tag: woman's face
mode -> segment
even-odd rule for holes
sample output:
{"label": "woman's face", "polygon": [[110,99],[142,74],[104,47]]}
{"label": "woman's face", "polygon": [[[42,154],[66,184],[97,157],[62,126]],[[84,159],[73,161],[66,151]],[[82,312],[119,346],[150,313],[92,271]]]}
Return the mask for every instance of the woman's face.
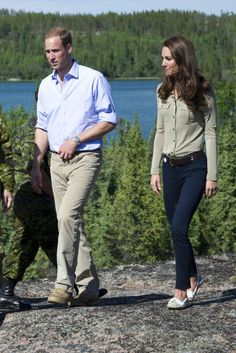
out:
{"label": "woman's face", "polygon": [[178,65],[177,65],[175,60],[172,55],[170,49],[167,47],[163,47],[162,50],[162,67],[166,76],[170,76],[175,75],[178,70]]}

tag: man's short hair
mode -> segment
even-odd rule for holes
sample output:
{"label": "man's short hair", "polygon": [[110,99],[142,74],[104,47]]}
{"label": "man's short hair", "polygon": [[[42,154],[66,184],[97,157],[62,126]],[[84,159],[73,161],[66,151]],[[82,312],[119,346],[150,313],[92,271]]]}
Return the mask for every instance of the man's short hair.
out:
{"label": "man's short hair", "polygon": [[46,33],[45,38],[46,39],[53,37],[59,36],[61,40],[64,47],[65,47],[69,44],[73,45],[72,44],[72,38],[71,33],[67,30],[61,27],[56,27],[54,28],[53,28]]}

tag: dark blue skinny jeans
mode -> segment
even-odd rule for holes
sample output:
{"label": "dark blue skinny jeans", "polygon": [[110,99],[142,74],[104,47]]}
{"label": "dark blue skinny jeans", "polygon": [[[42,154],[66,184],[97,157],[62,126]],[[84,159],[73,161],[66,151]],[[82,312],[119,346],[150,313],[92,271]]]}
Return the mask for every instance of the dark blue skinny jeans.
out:
{"label": "dark blue skinny jeans", "polygon": [[168,220],[170,224],[175,254],[176,268],[176,289],[185,290],[190,288],[190,277],[196,276],[197,270],[191,243],[188,236],[188,231],[191,220],[199,204],[204,192],[205,188],[207,168],[207,162],[205,157],[180,166],[171,166],[169,161],[163,161],[163,191],[165,208]]}

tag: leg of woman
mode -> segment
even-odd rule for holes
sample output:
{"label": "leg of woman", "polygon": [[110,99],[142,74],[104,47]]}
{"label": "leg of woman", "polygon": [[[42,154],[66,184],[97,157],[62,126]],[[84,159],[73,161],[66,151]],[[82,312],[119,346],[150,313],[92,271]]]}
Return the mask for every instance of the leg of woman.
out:
{"label": "leg of woman", "polygon": [[206,174],[206,162],[204,158],[203,160],[194,161],[186,165],[174,167],[171,167],[168,162],[164,164],[163,168],[164,192],[164,196],[165,206],[168,218],[171,225],[173,242],[174,244],[176,263],[176,289],[184,292],[186,297],[186,289],[190,287],[190,276],[197,272],[192,247],[188,237],[188,230],[191,219],[198,206],[204,191]]}

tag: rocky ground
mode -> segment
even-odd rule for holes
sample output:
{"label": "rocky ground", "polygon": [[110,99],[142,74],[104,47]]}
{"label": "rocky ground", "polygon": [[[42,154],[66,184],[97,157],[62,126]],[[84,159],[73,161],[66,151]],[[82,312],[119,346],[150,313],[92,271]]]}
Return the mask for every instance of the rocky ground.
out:
{"label": "rocky ground", "polygon": [[236,270],[236,255],[222,255],[197,259],[199,269],[205,281],[198,294],[197,299],[190,308],[179,311],[171,311],[166,308],[166,304],[173,291],[174,281],[174,261],[161,262],[154,265],[141,266],[135,265],[100,271],[101,285],[108,289],[108,294],[101,299],[99,305],[95,307],[65,308],[47,304],[46,298],[53,286],[53,279],[42,279],[35,281],[18,283],[16,291],[18,295],[29,299],[33,306],[33,310],[16,312],[0,313],[0,352],[5,353],[27,352],[32,353],[62,353],[67,352],[90,353],[236,353],[236,284],[235,280]]}

